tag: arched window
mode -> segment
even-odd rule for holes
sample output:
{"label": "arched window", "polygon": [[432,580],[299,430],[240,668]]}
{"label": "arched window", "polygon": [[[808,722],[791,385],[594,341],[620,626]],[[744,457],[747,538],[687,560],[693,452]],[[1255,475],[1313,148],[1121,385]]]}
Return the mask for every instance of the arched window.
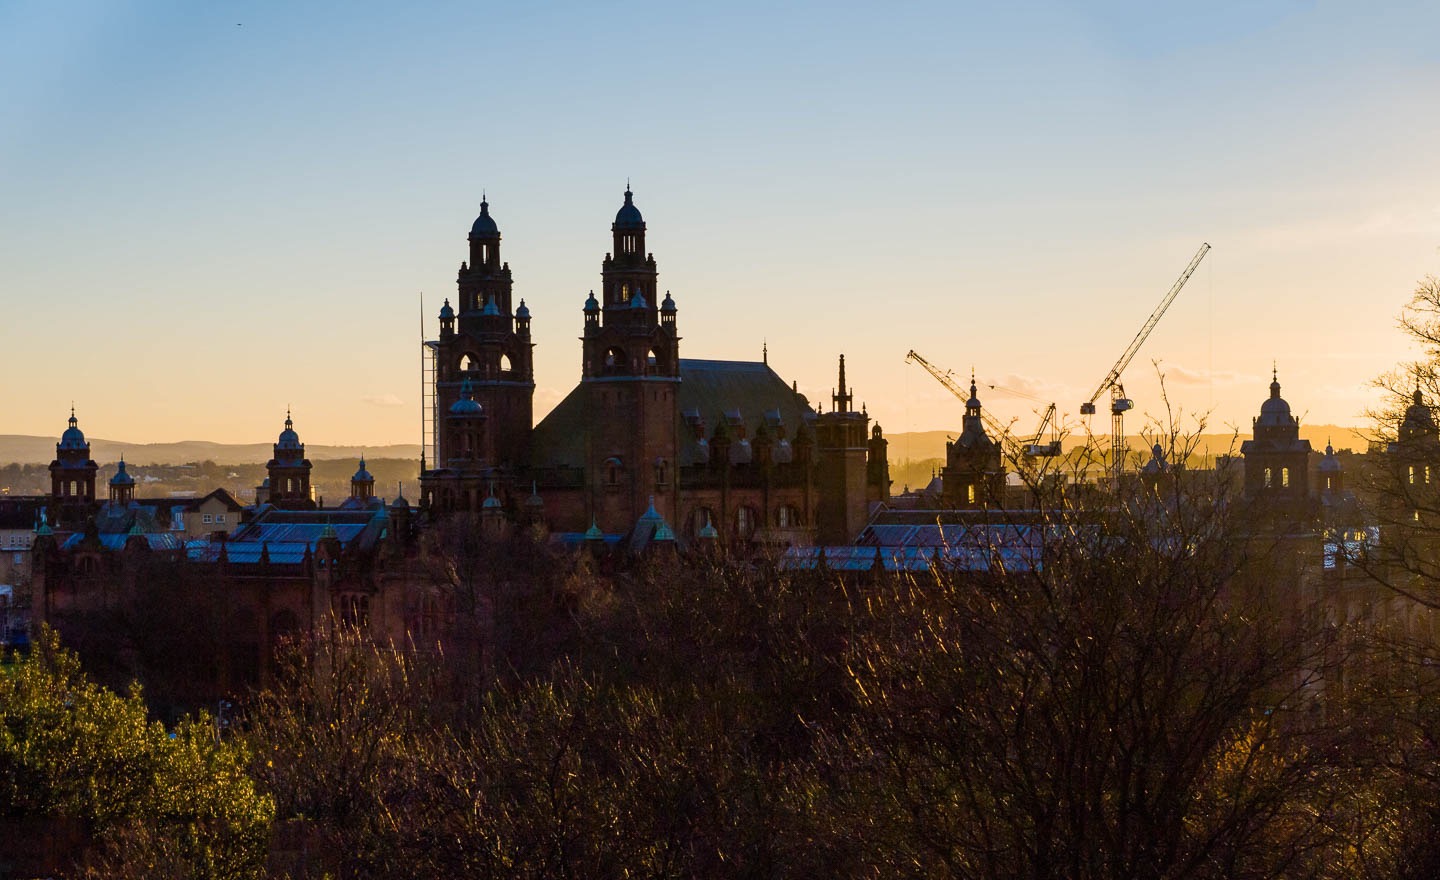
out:
{"label": "arched window", "polygon": [[1272,469],[1267,466],[1264,470],[1264,487],[1269,489],[1272,485]]}
{"label": "arched window", "polygon": [[776,525],[780,528],[790,528],[799,526],[800,522],[799,511],[795,506],[787,504],[783,504],[776,511]]}
{"label": "arched window", "polygon": [[467,353],[461,356],[459,363],[459,369],[463,371],[476,371],[480,369],[481,365],[478,355],[474,353]]}
{"label": "arched window", "polygon": [[499,365],[499,368],[502,373],[506,373],[512,371],[513,367],[512,361],[508,354],[501,354]]}
{"label": "arched window", "polygon": [[629,283],[622,283],[620,301],[623,303],[628,303],[631,295]]}
{"label": "arched window", "polygon": [[736,509],[735,518],[735,533],[737,538],[748,539],[753,536],[757,522],[755,509],[747,505],[743,505]]}
{"label": "arched window", "polygon": [[656,484],[662,486],[667,483],[667,462],[662,458],[655,459],[655,478]]}
{"label": "arched window", "polygon": [[650,349],[647,354],[647,370],[652,371],[656,370],[658,363],[658,358],[656,352],[652,349]]}
{"label": "arched window", "polygon": [[628,373],[628,360],[625,351],[618,347],[612,347],[605,352],[604,367],[605,373],[613,375]]}
{"label": "arched window", "polygon": [[1289,479],[1289,468],[1284,466],[1281,470],[1281,486],[1288,488],[1290,484]]}

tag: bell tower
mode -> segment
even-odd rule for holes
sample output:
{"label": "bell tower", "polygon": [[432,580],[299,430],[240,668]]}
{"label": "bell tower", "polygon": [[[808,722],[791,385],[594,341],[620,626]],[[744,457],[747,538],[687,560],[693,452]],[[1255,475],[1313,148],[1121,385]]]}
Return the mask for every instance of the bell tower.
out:
{"label": "bell tower", "polygon": [[[510,267],[500,258],[501,235],[483,196],[480,213],[468,234],[469,260],[462,262],[457,277],[457,309],[447,300],[439,313],[441,335],[435,344],[435,413],[444,414],[461,399],[461,389],[468,381],[473,399],[487,413],[496,465],[503,467],[523,466],[533,424],[533,345],[531,341],[530,312],[523,299],[512,307],[513,282]],[[442,463],[454,457],[447,431],[437,437],[436,461]]]}
{"label": "bell tower", "polygon": [[670,521],[677,515],[678,485],[675,456],[678,445],[679,342],[676,303],[668,293],[659,298],[656,261],[645,249],[646,225],[628,186],[612,227],[613,249],[602,262],[602,292],[599,301],[592,292],[585,304],[582,343],[582,378],[593,417],[592,441],[587,455],[588,507],[598,524],[606,530],[627,530],[648,507],[652,495],[657,513]]}
{"label": "bell tower", "polygon": [[311,497],[310,485],[312,465],[305,456],[305,447],[294,428],[290,413],[287,409],[287,418],[273,448],[273,457],[267,464],[269,495],[264,500],[280,509],[303,510],[315,509],[316,503]]}

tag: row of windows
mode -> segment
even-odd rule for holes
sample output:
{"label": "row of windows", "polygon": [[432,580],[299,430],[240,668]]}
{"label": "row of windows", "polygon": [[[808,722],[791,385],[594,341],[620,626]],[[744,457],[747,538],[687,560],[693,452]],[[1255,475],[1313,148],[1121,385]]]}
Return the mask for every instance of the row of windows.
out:
{"label": "row of windows", "polygon": [[[752,506],[742,505],[735,510],[731,523],[734,536],[744,539],[752,537],[756,529],[763,525],[760,512]],[[775,509],[772,522],[776,528],[788,528],[799,527],[802,523],[799,509],[795,505],[783,504]],[[706,506],[694,509],[689,519],[689,533],[695,537],[707,524],[718,530],[720,525],[712,510]]]}
{"label": "row of windows", "polygon": [[227,515],[222,513],[213,515],[209,514],[202,514],[202,524],[226,524],[227,519]]}

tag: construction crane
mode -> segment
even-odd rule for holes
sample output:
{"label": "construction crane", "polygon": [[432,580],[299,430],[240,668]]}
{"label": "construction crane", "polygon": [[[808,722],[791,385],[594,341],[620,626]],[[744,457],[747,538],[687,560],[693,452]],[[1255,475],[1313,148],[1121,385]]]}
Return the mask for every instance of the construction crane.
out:
{"label": "construction crane", "polygon": [[[969,393],[956,382],[951,371],[942,371],[913,350],[907,352],[906,361],[918,363],[948,390],[963,403],[968,405]],[[1009,440],[1008,428],[1001,425],[988,415],[981,409],[981,417],[986,426],[997,435],[997,441]]]}
{"label": "construction crane", "polygon": [[1096,411],[1095,401],[1106,391],[1110,392],[1112,421],[1111,444],[1113,477],[1117,483],[1123,471],[1126,450],[1123,423],[1123,413],[1133,408],[1133,402],[1125,396],[1121,375],[1210,249],[1209,243],[1203,243],[1192,260],[1147,320],[1088,401],[1081,404],[1080,411],[1083,416],[1093,415]]}
{"label": "construction crane", "polygon": [[[1055,420],[1056,404],[1052,402],[1047,402],[1038,397],[1025,392],[991,383],[983,383],[989,389],[1031,400],[1046,405],[1038,427],[1032,439],[1027,443],[1022,444],[1022,452],[1029,457],[1055,457],[1061,454],[1061,441],[1055,436],[1057,427]],[[1048,440],[1044,440],[1048,428],[1052,437]]]}

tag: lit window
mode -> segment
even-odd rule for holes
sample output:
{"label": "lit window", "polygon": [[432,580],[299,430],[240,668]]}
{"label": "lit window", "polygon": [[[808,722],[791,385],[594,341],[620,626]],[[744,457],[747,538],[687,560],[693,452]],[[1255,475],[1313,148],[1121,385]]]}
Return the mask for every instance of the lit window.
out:
{"label": "lit window", "polygon": [[1272,470],[1268,467],[1264,469],[1264,487],[1269,488],[1272,486]]}
{"label": "lit window", "polygon": [[972,484],[967,487],[967,499],[968,503],[975,503],[976,499],[976,491],[975,486]]}
{"label": "lit window", "polygon": [[1289,470],[1287,466],[1281,470],[1281,483],[1282,487],[1289,487]]}
{"label": "lit window", "polygon": [[1416,469],[1414,465],[1410,465],[1408,468],[1408,482],[1413,485],[1415,482],[1416,473]]}

